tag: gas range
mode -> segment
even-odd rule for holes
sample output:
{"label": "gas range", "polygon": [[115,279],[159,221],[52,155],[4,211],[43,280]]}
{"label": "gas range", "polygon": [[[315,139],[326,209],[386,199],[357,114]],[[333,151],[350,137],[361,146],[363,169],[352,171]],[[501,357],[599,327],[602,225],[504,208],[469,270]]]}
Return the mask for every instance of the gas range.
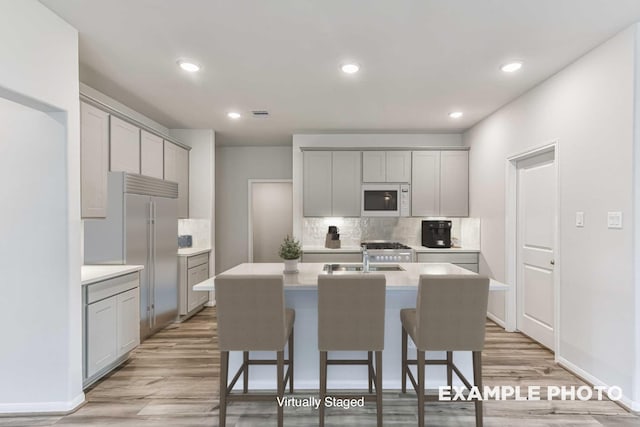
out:
{"label": "gas range", "polygon": [[370,241],[368,242],[361,242],[361,246],[364,248],[366,246],[369,256],[370,262],[414,262],[414,250],[410,247],[398,242],[378,241]]}

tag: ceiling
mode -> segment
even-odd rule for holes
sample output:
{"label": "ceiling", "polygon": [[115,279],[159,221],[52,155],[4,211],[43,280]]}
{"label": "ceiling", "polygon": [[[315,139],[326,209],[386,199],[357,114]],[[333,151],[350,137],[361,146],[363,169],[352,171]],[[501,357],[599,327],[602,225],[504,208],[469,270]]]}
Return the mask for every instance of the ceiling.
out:
{"label": "ceiling", "polygon": [[[294,132],[461,132],[629,25],[640,20],[640,0],[269,0],[40,0],[80,31],[80,80],[170,128],[213,128],[219,145],[288,145]],[[203,69],[192,75],[177,67],[177,58],[194,58]],[[521,71],[508,75],[500,71],[499,66],[515,58],[525,62]],[[342,74],[340,64],[352,61],[362,66],[357,75]],[[270,118],[250,118],[250,110],[269,110]],[[230,110],[242,112],[243,118],[233,121],[225,116]],[[449,111],[462,110],[465,116],[456,120],[448,118]]]}

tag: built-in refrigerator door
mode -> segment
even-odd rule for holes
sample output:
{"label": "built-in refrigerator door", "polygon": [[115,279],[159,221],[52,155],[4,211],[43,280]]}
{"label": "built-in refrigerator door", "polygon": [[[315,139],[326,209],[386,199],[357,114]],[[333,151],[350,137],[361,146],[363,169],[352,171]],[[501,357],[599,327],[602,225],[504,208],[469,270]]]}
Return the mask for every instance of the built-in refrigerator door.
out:
{"label": "built-in refrigerator door", "polygon": [[155,283],[154,288],[155,318],[155,329],[161,328],[176,320],[178,313],[178,270],[177,251],[178,219],[177,221],[178,207],[177,199],[158,197],[152,197],[153,206],[154,230],[153,240],[155,244],[153,254]]}
{"label": "built-in refrigerator door", "polygon": [[150,196],[131,194],[126,194],[125,200],[126,224],[126,264],[142,265],[146,267],[140,272],[140,336],[141,340],[150,335],[153,328],[153,317],[152,288],[151,284],[153,279],[152,262],[149,249],[152,243],[150,215],[152,207]]}

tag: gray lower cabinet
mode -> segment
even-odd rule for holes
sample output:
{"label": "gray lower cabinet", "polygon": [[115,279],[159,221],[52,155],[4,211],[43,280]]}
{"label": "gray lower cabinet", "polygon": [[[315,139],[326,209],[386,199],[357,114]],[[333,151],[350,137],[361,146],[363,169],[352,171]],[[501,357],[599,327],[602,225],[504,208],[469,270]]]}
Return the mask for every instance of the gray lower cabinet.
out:
{"label": "gray lower cabinet", "polygon": [[303,251],[302,262],[317,263],[355,263],[362,262],[362,252],[329,252],[325,251],[319,252]]}
{"label": "gray lower cabinet", "polygon": [[194,291],[193,286],[209,278],[209,252],[191,256],[179,256],[179,300],[179,313],[182,319],[189,317],[202,308],[209,301],[209,292],[205,291]]}
{"label": "gray lower cabinet", "polygon": [[418,252],[416,255],[417,262],[424,263],[451,263],[466,269],[478,273],[478,260],[479,254],[476,252],[460,252],[454,253],[432,252]]}
{"label": "gray lower cabinet", "polygon": [[134,273],[83,286],[83,298],[85,307],[83,319],[84,339],[84,359],[83,382],[85,387],[91,384],[122,363],[131,351],[140,344],[139,313],[139,273]]}

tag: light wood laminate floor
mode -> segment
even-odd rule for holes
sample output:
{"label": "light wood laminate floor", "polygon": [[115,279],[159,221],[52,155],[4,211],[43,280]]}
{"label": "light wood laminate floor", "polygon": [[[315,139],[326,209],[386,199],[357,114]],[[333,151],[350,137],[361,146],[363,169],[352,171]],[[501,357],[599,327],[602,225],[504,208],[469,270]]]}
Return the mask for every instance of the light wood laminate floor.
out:
{"label": "light wood laminate floor", "polygon": [[[207,308],[185,323],[172,325],[144,342],[124,365],[88,390],[86,396],[88,403],[70,416],[56,416],[0,418],[0,427],[21,426],[218,426],[218,393],[219,359],[214,308]],[[507,333],[495,324],[487,322],[487,346],[483,354],[485,385],[584,385],[585,383],[553,363],[553,354],[520,333]],[[485,426],[640,426],[640,419],[610,401],[510,401],[485,401]],[[417,426],[417,411],[415,393],[384,392],[384,426]],[[426,425],[431,426],[473,426],[473,403],[428,403],[426,407]],[[273,426],[276,419],[275,403],[232,403],[228,409],[228,426]],[[364,408],[346,410],[328,409],[327,426],[375,426],[375,405],[367,403]],[[285,408],[285,426],[318,426],[317,411],[306,408]],[[297,392],[298,397],[307,397],[315,393]]]}

